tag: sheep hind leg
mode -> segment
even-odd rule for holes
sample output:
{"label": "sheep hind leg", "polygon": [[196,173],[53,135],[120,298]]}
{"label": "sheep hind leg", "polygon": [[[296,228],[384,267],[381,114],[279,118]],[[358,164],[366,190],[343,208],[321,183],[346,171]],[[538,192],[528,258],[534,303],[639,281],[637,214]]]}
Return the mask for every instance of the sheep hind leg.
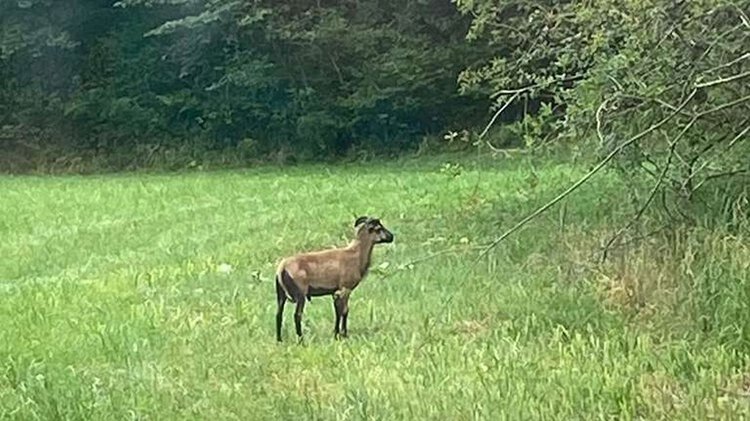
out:
{"label": "sheep hind leg", "polygon": [[305,299],[304,294],[296,299],[297,303],[296,304],[296,308],[294,317],[296,333],[300,341],[302,340],[302,327],[301,322],[305,304]]}
{"label": "sheep hind leg", "polygon": [[341,335],[344,337],[348,337],[347,319],[348,317],[348,303],[345,303],[341,318]]}
{"label": "sheep hind leg", "polygon": [[287,299],[286,294],[282,287],[276,282],[277,302],[276,325],[276,333],[277,341],[280,342],[282,341],[281,334],[283,319],[283,314],[285,303]]}

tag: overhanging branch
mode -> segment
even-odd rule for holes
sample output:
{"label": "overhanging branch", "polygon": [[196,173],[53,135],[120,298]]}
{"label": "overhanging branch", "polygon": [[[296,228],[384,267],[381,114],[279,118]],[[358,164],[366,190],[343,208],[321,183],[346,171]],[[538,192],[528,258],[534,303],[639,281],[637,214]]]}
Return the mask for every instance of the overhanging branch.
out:
{"label": "overhanging branch", "polygon": [[670,150],[667,161],[649,195],[647,199],[639,209],[634,217],[611,238],[604,247],[602,251],[602,256],[601,263],[606,262],[608,251],[613,244],[623,233],[631,228],[642,216],[652,202],[664,181],[668,171],[671,166],[673,157],[675,156],[675,149],[681,139],[693,125],[697,122],[698,118],[696,117],[691,120],[675,138],[675,139],[670,142]]}
{"label": "overhanging branch", "polygon": [[491,242],[478,256],[477,260],[485,256],[491,250],[506,238],[521,228],[530,221],[540,215],[570,194],[588,181],[591,177],[597,173],[619,153],[624,149],[656,130],[668,122],[686,107],[695,96],[698,90],[694,89],[678,107],[676,110],[660,121],[622,143],[612,151],[584,176],[546,204],[538,208],[500,236]]}

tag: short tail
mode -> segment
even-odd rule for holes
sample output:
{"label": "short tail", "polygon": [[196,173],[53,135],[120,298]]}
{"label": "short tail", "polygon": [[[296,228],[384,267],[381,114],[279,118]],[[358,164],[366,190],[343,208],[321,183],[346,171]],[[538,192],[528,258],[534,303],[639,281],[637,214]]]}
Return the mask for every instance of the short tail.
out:
{"label": "short tail", "polygon": [[303,300],[304,299],[300,290],[296,284],[293,279],[285,269],[282,269],[276,276],[277,285],[280,285],[284,292],[288,300],[292,302],[296,302],[297,298],[301,296]]}

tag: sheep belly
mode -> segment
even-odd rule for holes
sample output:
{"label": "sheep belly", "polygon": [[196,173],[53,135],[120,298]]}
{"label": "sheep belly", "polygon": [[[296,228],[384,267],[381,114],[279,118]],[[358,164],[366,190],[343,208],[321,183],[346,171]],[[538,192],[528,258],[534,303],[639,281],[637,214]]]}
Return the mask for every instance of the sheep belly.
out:
{"label": "sheep belly", "polygon": [[307,296],[310,297],[316,297],[323,296],[332,295],[339,289],[336,287],[315,287],[311,285],[308,289]]}

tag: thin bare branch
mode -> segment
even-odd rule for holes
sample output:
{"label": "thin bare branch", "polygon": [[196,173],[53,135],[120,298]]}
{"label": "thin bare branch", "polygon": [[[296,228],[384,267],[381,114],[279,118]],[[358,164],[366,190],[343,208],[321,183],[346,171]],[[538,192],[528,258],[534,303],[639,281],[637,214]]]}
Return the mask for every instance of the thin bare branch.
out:
{"label": "thin bare branch", "polygon": [[742,61],[750,58],[750,52],[748,52],[737,58],[731,61],[712,68],[706,70],[701,73],[712,73],[719,70],[724,68],[729,67]]}
{"label": "thin bare branch", "polygon": [[[745,137],[750,131],[750,125],[748,125],[730,141],[726,148],[717,156],[714,158],[719,158],[729,151],[736,143],[745,138]],[[682,186],[683,189],[691,183],[693,179],[697,174],[708,166],[712,162],[706,159],[701,166],[694,171],[683,181]]]}
{"label": "thin bare branch", "polygon": [[719,178],[729,177],[741,174],[750,173],[750,170],[742,168],[744,169],[738,169],[715,174],[711,174],[707,176],[697,185],[693,189],[691,193],[694,193],[702,187],[706,182]]}
{"label": "thin bare branch", "polygon": [[484,257],[489,251],[495,247],[506,238],[521,228],[526,224],[556,204],[588,181],[591,177],[597,173],[621,151],[659,128],[668,122],[673,118],[692,101],[697,92],[695,88],[675,111],[647,129],[637,134],[621,144],[612,151],[584,176],[546,204],[538,208],[524,218],[503,234],[491,242],[479,255],[477,259]]}
{"label": "thin bare branch", "polygon": [[630,229],[640,219],[652,202],[662,185],[671,166],[673,157],[675,156],[675,148],[681,139],[693,125],[697,122],[698,118],[696,117],[691,120],[675,138],[670,143],[670,152],[668,156],[667,161],[651,191],[647,199],[639,209],[633,218],[614,235],[610,239],[604,247],[602,251],[602,256],[601,263],[605,262],[608,255],[608,251],[615,241],[626,231]]}
{"label": "thin bare branch", "polygon": [[720,78],[712,81],[707,82],[699,83],[694,86],[697,88],[703,88],[715,86],[717,85],[735,81],[740,80],[747,77],[750,77],[750,71],[738,74],[728,77],[724,78]]}
{"label": "thin bare branch", "polygon": [[334,57],[334,56],[329,53],[328,57],[337,75],[338,80],[340,84],[340,85],[344,85],[344,79],[341,71]]}
{"label": "thin bare branch", "polygon": [[722,33],[717,36],[705,50],[698,59],[697,61],[703,61],[714,48],[728,36],[741,29],[742,29],[742,24],[739,24]]}
{"label": "thin bare branch", "polygon": [[484,137],[496,120],[500,115],[510,104],[514,102],[517,97],[522,93],[520,92],[516,92],[493,116],[492,118],[485,128],[479,136],[479,139],[485,138]]}
{"label": "thin bare branch", "polygon": [[735,5],[734,6],[737,11],[744,26],[750,29],[750,19],[746,14],[739,6]]}
{"label": "thin bare branch", "polygon": [[379,279],[384,280],[392,276],[401,271],[409,269],[413,265],[427,261],[449,254],[461,251],[479,250],[483,248],[482,246],[461,246],[457,247],[451,247],[416,258],[406,263],[399,264],[400,267],[395,270],[382,275]]}
{"label": "thin bare branch", "polygon": [[541,88],[545,88],[552,85],[562,83],[571,82],[583,79],[586,75],[581,74],[566,78],[558,79],[552,81],[536,84],[530,85],[516,89],[504,90],[500,90],[495,92],[490,96],[493,98],[504,95],[509,95],[518,94]]}
{"label": "thin bare branch", "polygon": [[[727,108],[730,108],[743,103],[750,101],[750,95],[749,95],[715,107],[701,112],[696,116],[701,117],[720,111],[721,111]],[[729,81],[725,81],[725,83]]]}
{"label": "thin bare branch", "polygon": [[[692,157],[689,164],[690,174],[694,172],[695,165],[704,155],[722,143],[730,135],[726,134],[720,139],[715,141],[711,141],[699,151],[696,155]],[[728,121],[718,121],[712,126],[704,131],[708,133],[712,133],[716,131],[716,129],[720,127],[720,125],[726,125],[731,123]],[[750,116],[741,122],[738,126],[743,127],[750,122]],[[721,156],[721,153],[718,155]]]}
{"label": "thin bare branch", "polygon": [[[636,100],[645,103],[656,103],[672,111],[676,110],[677,106],[669,103],[657,97],[646,97],[635,95],[621,95],[623,98]],[[682,110],[681,113],[682,114],[689,117],[694,117],[694,114],[686,110]]]}

